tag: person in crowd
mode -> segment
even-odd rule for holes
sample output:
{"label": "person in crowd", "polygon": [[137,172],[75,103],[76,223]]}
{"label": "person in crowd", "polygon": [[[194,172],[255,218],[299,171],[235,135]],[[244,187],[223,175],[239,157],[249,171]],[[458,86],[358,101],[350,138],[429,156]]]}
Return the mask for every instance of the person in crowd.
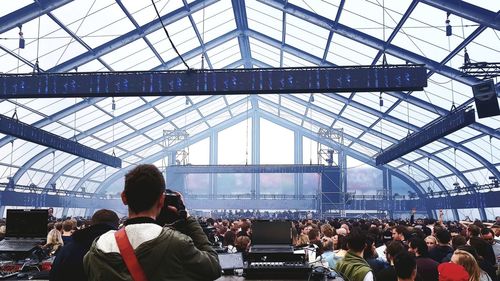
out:
{"label": "person in crowd", "polygon": [[386,258],[389,264],[386,268],[380,271],[376,276],[376,280],[392,281],[396,281],[397,280],[397,276],[394,267],[394,260],[397,255],[402,253],[406,251],[401,241],[395,240],[387,244],[387,248],[385,252]]}
{"label": "person in crowd", "polygon": [[495,220],[495,224],[494,225],[500,226],[500,216],[496,216]]}
{"label": "person in crowd", "polygon": [[495,272],[495,267],[479,255],[475,248],[469,245],[465,245],[457,248],[457,250],[460,250],[465,251],[469,253],[473,256],[480,268],[482,272],[484,272],[492,279],[490,280],[496,281],[497,279]]}
{"label": "person in crowd", "polygon": [[320,230],[323,235],[329,238],[333,238],[336,234],[336,232],[334,228],[329,224],[323,224],[322,226],[321,224]]}
{"label": "person in crowd", "polygon": [[57,221],[47,235],[47,239],[46,244],[42,247],[48,255],[53,256],[57,254],[60,248],[64,245],[64,240],[63,242],[61,231],[62,233],[62,223]]}
{"label": "person in crowd", "polygon": [[491,265],[493,266],[496,265],[496,258],[491,244],[490,244],[478,236],[474,236],[469,239],[468,244],[474,248],[477,252],[477,254],[481,257]]}
{"label": "person in crowd", "polygon": [[73,239],[72,240],[73,228],[73,222],[70,220],[65,220],[62,224],[62,238],[65,245],[69,244]]}
{"label": "person in crowd", "polygon": [[378,258],[375,245],[375,237],[369,234],[368,233],[366,240],[366,245],[363,256],[364,258],[370,266],[374,275],[376,275],[382,270],[388,266],[389,265],[385,262],[379,259]]}
{"label": "person in crowd", "polygon": [[[64,281],[69,280],[82,281],[87,280],[83,268],[83,257],[88,251],[94,239],[107,232],[110,230],[114,230],[118,229],[119,219],[117,215],[113,210],[102,209],[95,212],[91,220],[91,226],[74,232],[72,236],[72,242],[65,245],[58,254],[53,262],[50,274],[50,281]],[[64,222],[69,222],[68,220]]]}
{"label": "person in crowd", "polygon": [[489,276],[481,270],[473,255],[466,251],[465,251],[459,249],[454,251],[451,261],[453,263],[463,266],[469,275],[469,281],[488,281],[492,279]]}
{"label": "person in crowd", "polygon": [[417,264],[414,256],[411,255],[407,252],[403,252],[395,257],[394,262],[394,266],[396,275],[398,281],[412,281],[416,280],[417,272]]}
{"label": "person in crowd", "polygon": [[347,236],[347,243],[349,250],[343,259],[337,264],[336,269],[344,276],[346,276],[346,279],[352,281],[373,281],[374,277],[371,269],[369,265],[363,258],[363,252],[366,245],[366,235],[359,230],[355,229]]}
{"label": "person in crowd", "polygon": [[398,225],[392,229],[392,236],[393,240],[403,242],[407,240],[408,232],[407,228],[406,227],[402,225]]}
{"label": "person in crowd", "polygon": [[323,252],[321,256],[321,260],[323,260],[327,262],[329,268],[334,269],[338,260],[334,258],[334,255],[335,257],[333,240],[325,236],[325,237],[322,238],[322,244]]}
{"label": "person in crowd", "polygon": [[297,244],[294,246],[299,247],[304,247],[308,246],[310,242],[307,234],[302,234],[298,237]]}
{"label": "person in crowd", "polygon": [[415,254],[418,275],[425,281],[438,281],[438,267],[439,263],[430,258],[428,254],[428,248],[424,240],[420,238],[415,237],[410,239],[408,244],[409,244],[408,252]]}
{"label": "person in crowd", "polygon": [[468,272],[466,270],[463,266],[453,263],[449,262],[445,263],[441,263],[438,267],[439,277],[439,281],[470,281]]}
{"label": "person in crowd", "polygon": [[251,225],[249,221],[250,220],[244,219],[240,222],[239,227],[240,225],[240,230],[238,231],[236,235],[237,237],[242,236],[246,236],[250,238],[251,238]]}
{"label": "person in crowd", "polygon": [[321,243],[319,229],[317,228],[312,228],[308,233],[309,242],[309,246],[312,247],[314,247],[316,250],[316,255],[318,256],[322,254],[323,252],[322,241]]}
{"label": "person in crowd", "polygon": [[489,244],[492,248],[495,256],[496,264],[498,267],[500,264],[500,243],[499,243],[495,240],[495,236],[493,230],[489,228],[483,228],[481,231],[481,238]]}
{"label": "person in crowd", "polygon": [[236,235],[235,234],[233,231],[227,231],[224,236],[223,242],[224,241],[223,245],[227,247],[227,252],[230,253],[236,253],[237,251],[236,247],[235,246]]}
{"label": "person in crowd", "polygon": [[425,239],[425,241],[429,251],[430,251],[436,247],[437,245],[437,240],[434,236],[430,235],[428,235]]}
{"label": "person in crowd", "polygon": [[[161,172],[154,165],[144,164],[137,166],[126,174],[124,189],[121,195],[122,202],[128,206],[128,218],[124,223],[124,227],[118,231],[111,230],[103,234],[94,241],[89,251],[84,258],[84,272],[91,281],[103,281],[126,280],[133,279],[127,265],[135,255],[138,266],[132,272],[137,275],[150,280],[215,280],[222,274],[217,254],[212,248],[208,239],[197,220],[193,217],[188,215],[185,219],[179,219],[171,226],[161,227],[156,222],[156,217],[164,206],[165,181]],[[129,251],[125,261],[121,254],[127,247]],[[177,211],[175,206],[166,207],[173,212]]]}
{"label": "person in crowd", "polygon": [[245,253],[248,252],[249,248],[250,248],[251,242],[250,238],[247,236],[244,235],[237,237],[235,241],[235,247],[237,251],[237,252],[241,252]]}
{"label": "person in crowd", "polygon": [[439,263],[440,263],[447,257],[449,253],[453,252],[453,250],[449,244],[449,243],[451,239],[451,235],[448,230],[444,229],[445,228],[440,228],[435,232],[435,236],[437,240],[438,244],[435,248],[429,251],[429,256],[434,260]]}

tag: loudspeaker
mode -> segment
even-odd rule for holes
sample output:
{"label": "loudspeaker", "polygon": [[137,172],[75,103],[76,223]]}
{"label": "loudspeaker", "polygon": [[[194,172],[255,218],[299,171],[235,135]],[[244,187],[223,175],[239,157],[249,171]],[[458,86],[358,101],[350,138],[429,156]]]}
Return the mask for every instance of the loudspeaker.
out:
{"label": "loudspeaker", "polygon": [[492,79],[486,80],[472,86],[473,93],[477,111],[479,118],[491,117],[492,116],[500,115],[500,110],[499,106],[496,92],[495,85]]}

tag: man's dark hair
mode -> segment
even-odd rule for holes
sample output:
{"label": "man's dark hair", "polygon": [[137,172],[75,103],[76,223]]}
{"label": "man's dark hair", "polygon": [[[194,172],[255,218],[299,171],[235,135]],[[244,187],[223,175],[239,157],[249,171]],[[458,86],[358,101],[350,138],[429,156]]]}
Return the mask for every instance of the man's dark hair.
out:
{"label": "man's dark hair", "polygon": [[319,231],[318,229],[313,227],[308,233],[308,237],[310,241],[313,241],[317,239],[319,235]]}
{"label": "man's dark hair", "polygon": [[415,257],[414,257],[407,252],[404,251],[396,256],[394,260],[394,266],[397,277],[403,279],[409,279],[416,268],[416,261]]}
{"label": "man's dark hair", "polygon": [[358,229],[356,228],[348,235],[347,239],[347,243],[349,250],[351,250],[355,252],[361,252],[365,248],[366,242],[366,235]]}
{"label": "man's dark hair", "polygon": [[405,249],[403,245],[400,241],[392,241],[387,245],[386,252],[387,254],[394,258],[396,256],[401,253],[405,251]]}
{"label": "man's dark hair", "polygon": [[113,227],[114,228],[118,228],[119,224],[119,218],[117,214],[114,211],[106,209],[101,209],[97,211],[96,211],[92,217],[91,219],[91,223],[92,225],[101,224],[107,224]]}
{"label": "man's dark hair", "polygon": [[144,164],[136,167],[126,174],[124,192],[130,209],[135,213],[137,213],[148,210],[153,207],[153,206],[165,190],[165,182],[162,174],[155,165]]}
{"label": "man's dark hair", "polygon": [[476,225],[469,225],[468,230],[471,236],[478,237],[481,232],[481,228]]}
{"label": "man's dark hair", "polygon": [[450,242],[451,238],[451,234],[445,229],[440,229],[436,231],[435,236],[439,243],[443,244],[447,244]]}
{"label": "man's dark hair", "polygon": [[428,255],[428,248],[426,244],[425,240],[418,237],[416,237],[409,240],[409,247],[417,250],[419,255],[423,257],[427,257]]}
{"label": "man's dark hair", "polygon": [[457,235],[452,238],[452,247],[455,251],[458,247],[465,245],[466,245],[467,241],[465,237],[461,235]]}
{"label": "man's dark hair", "polygon": [[481,229],[481,235],[486,235],[491,234],[494,238],[495,236],[495,235],[492,229],[488,228],[485,228]]}

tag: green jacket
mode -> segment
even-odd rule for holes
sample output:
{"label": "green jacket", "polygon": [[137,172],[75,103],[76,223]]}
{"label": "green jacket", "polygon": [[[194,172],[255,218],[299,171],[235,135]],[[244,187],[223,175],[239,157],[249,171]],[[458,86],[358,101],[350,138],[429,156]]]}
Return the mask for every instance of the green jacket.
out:
{"label": "green jacket", "polygon": [[[179,231],[166,227],[162,229],[158,237],[140,244],[135,250],[137,258],[147,276],[148,281],[167,280],[216,280],[221,274],[221,269],[219,263],[217,254],[211,247],[207,238],[199,224],[195,219],[190,217],[181,225],[175,226]],[[84,269],[89,281],[105,281],[132,280],[125,264],[120,254],[115,252],[104,252],[97,248],[96,244],[98,237],[93,243],[89,251],[84,258]]]}
{"label": "green jacket", "polygon": [[367,273],[371,271],[371,269],[367,262],[363,258],[356,255],[349,251],[348,251],[343,260],[342,260],[337,264],[336,269],[350,281],[363,281]]}

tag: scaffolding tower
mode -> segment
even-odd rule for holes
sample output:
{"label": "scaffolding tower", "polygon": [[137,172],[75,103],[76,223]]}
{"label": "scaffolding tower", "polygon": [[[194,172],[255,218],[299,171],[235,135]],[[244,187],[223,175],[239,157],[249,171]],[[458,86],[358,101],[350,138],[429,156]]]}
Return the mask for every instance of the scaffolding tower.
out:
{"label": "scaffolding tower", "polygon": [[[345,172],[346,164],[344,152],[340,149],[335,149],[322,143],[321,140],[326,140],[338,143],[340,148],[344,146],[344,136],[342,128],[320,128],[318,131],[317,154],[318,158],[318,164],[325,164],[329,166],[334,166],[339,168],[340,175],[339,176],[339,192],[324,192],[323,190],[319,190],[318,199],[318,211],[321,217],[325,215],[330,216],[335,216],[346,217],[346,202],[349,200],[345,184]],[[333,202],[328,199],[330,193],[338,193],[340,200],[337,202]],[[329,206],[328,210],[322,210],[325,204]]]}

